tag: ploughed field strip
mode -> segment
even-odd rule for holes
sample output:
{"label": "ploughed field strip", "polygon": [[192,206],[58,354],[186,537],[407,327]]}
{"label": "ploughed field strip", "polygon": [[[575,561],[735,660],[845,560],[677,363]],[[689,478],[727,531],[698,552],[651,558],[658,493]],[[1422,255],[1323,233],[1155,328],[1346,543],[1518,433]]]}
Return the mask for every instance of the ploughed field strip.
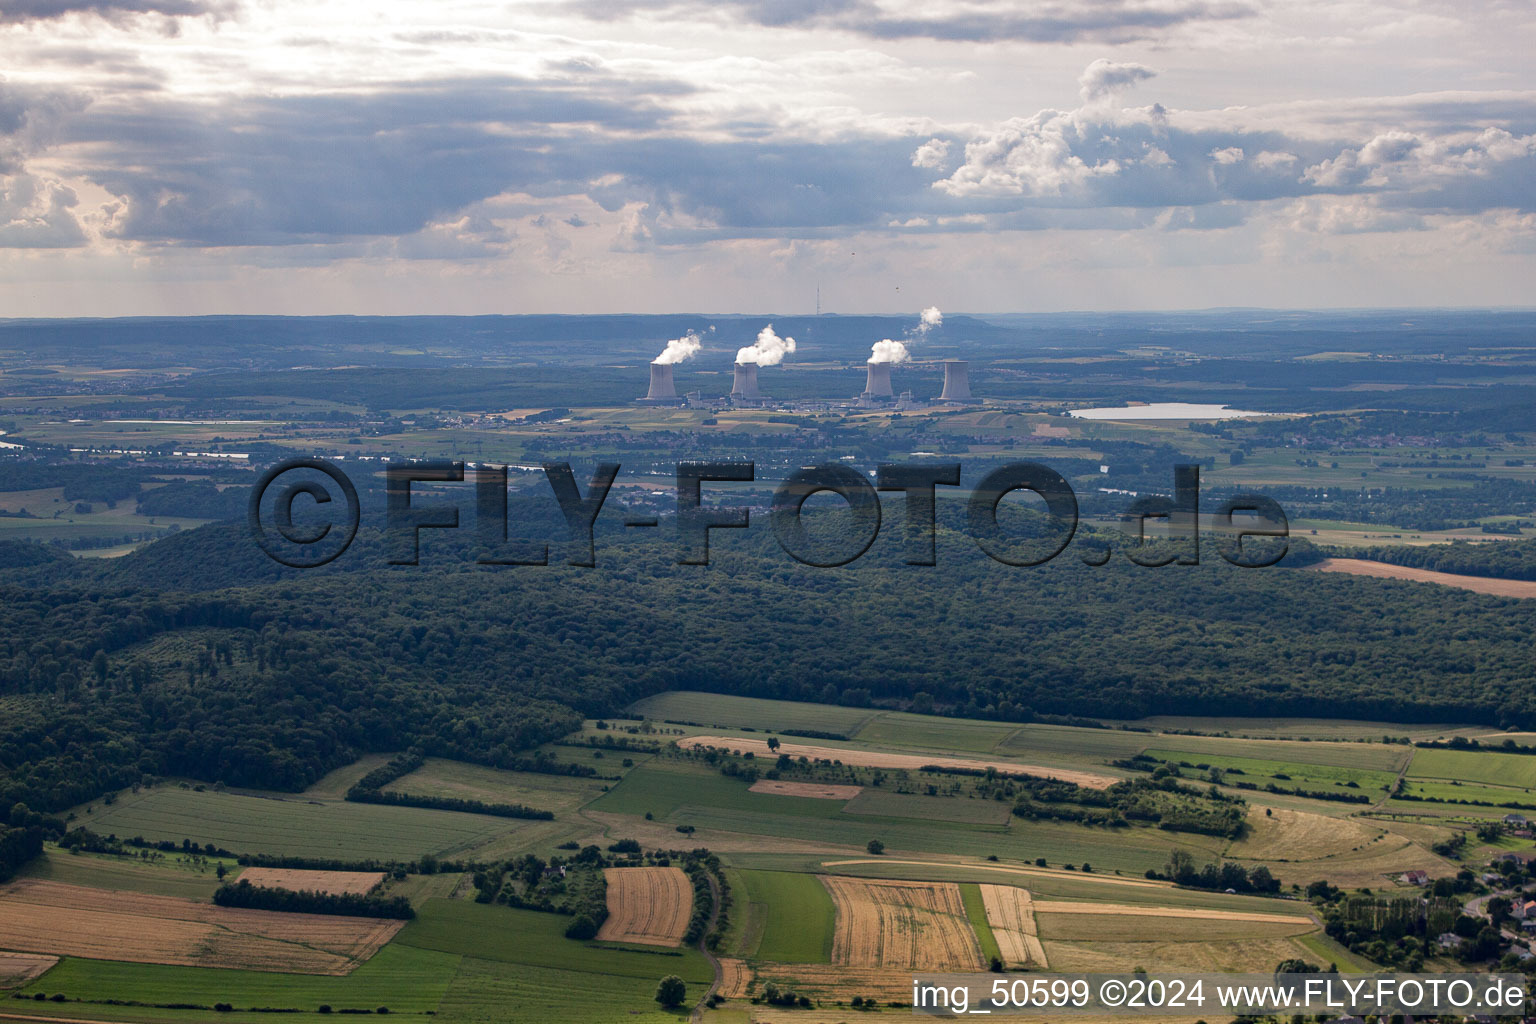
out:
{"label": "ploughed field strip", "polygon": [[766,740],[717,736],[694,736],[677,739],[678,746],[685,748],[712,748],[742,753],[751,752],[757,757],[773,757],[780,754],[817,760],[840,761],[846,765],[917,771],[926,766],[978,771],[994,770],[1000,774],[1024,775],[1051,778],[1093,788],[1105,788],[1119,781],[1116,777],[1091,772],[1005,761],[958,758],[949,756],[902,753],[854,748],[833,747],[781,742],[776,751],[770,749]]}
{"label": "ploughed field strip", "polygon": [[1433,583],[1501,597],[1536,598],[1536,581],[1460,575],[1361,559],[1327,558],[1308,567],[1317,571],[1331,572],[1393,580]]}
{"label": "ploughed field strip", "polygon": [[0,888],[0,947],[26,952],[145,963],[326,975],[344,975],[374,954],[400,930],[404,921],[228,908],[165,896],[92,888],[24,878]]}
{"label": "ploughed field strip", "polygon": [[781,780],[760,779],[750,787],[750,792],[778,795],[845,801],[858,797],[863,790],[860,786],[807,782],[797,782]]}
{"label": "ploughed field strip", "polygon": [[58,957],[41,954],[6,952],[0,951],[0,988],[11,988],[18,987],[42,975],[58,963]]}
{"label": "ploughed field strip", "polygon": [[384,882],[384,872],[327,871],[249,867],[240,873],[239,881],[247,881],[254,886],[299,891],[320,892],[333,895],[367,895]]}
{"label": "ploughed field strip", "polygon": [[663,946],[678,946],[684,938],[692,912],[692,885],[686,873],[676,867],[605,868],[607,909],[610,913],[596,936],[601,940]]}
{"label": "ploughed field strip", "polygon": [[1038,934],[1038,927],[1033,913],[1032,896],[1028,890],[1013,886],[983,883],[978,886],[982,897],[988,923],[997,942],[1005,968],[1029,967],[1043,968],[1048,966],[1047,958]]}
{"label": "ploughed field strip", "polygon": [[831,963],[855,967],[932,971],[971,971],[983,968],[979,945],[968,920],[958,884],[823,876],[822,881],[833,898],[836,914]]}

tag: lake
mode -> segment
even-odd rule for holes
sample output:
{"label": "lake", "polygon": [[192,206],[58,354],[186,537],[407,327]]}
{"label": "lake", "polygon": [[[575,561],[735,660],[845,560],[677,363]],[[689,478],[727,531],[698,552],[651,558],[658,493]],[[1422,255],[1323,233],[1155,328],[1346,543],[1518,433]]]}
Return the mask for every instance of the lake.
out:
{"label": "lake", "polygon": [[1095,420],[1213,420],[1258,417],[1277,414],[1233,409],[1223,405],[1170,402],[1131,406],[1093,408],[1074,410],[1068,414],[1072,417]]}

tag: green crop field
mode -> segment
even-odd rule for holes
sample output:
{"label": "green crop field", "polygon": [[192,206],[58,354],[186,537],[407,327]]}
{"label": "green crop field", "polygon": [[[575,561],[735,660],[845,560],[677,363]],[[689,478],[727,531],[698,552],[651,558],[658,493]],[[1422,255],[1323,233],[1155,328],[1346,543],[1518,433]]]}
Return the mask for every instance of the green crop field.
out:
{"label": "green crop field", "polygon": [[[656,978],[620,977],[544,967],[521,966],[510,972],[505,963],[465,957],[433,1019],[438,1024],[497,1024],[510,1020],[583,1024],[678,1024],[687,1014],[663,1010],[653,999],[658,979],[667,973],[659,963]],[[688,986],[688,1006],[701,995],[708,982],[691,982]]]}
{"label": "green crop field", "polygon": [[1283,788],[1307,787],[1349,789],[1348,783],[1353,782],[1360,791],[1378,794],[1388,789],[1395,780],[1395,773],[1292,761],[1282,761],[1184,750],[1154,749],[1144,752],[1149,756],[1181,764],[1187,763],[1196,767],[1182,769],[1186,772],[1206,770],[1198,766],[1204,765],[1233,773],[1227,781],[1239,780],[1264,785],[1272,781]]}
{"label": "green crop field", "polygon": [[1148,741],[1145,746],[1170,748],[1201,755],[1238,755],[1261,760],[1383,771],[1396,774],[1413,754],[1413,748],[1399,744],[1347,742],[1312,742],[1297,740],[1240,740],[1223,737],[1178,736],[1157,738]]}
{"label": "green crop field", "polygon": [[842,807],[846,813],[863,816],[979,824],[1003,825],[1008,823],[1011,814],[1012,802],[967,798],[939,797],[896,793],[871,787],[867,787]]}
{"label": "green crop field", "polygon": [[1536,757],[1527,755],[1436,749],[1420,749],[1416,750],[1407,776],[1412,779],[1456,780],[1522,788],[1536,787]]}
{"label": "green crop field", "polygon": [[854,735],[855,740],[875,746],[961,753],[990,753],[1019,728],[1014,725],[898,713],[886,713],[874,718]]}
{"label": "green crop field", "polygon": [[629,713],[659,721],[688,722],[711,728],[752,728],[761,731],[779,731],[787,729],[804,729],[853,736],[864,723],[881,712],[869,709],[846,708],[829,705],[740,697],[689,691],[674,691],[647,698],[632,706]]}
{"label": "green crop field", "polygon": [[[595,810],[641,815],[651,812],[656,818],[671,821],[684,808],[706,815],[715,809],[814,819],[833,818],[842,812],[838,801],[749,792],[749,784],[739,779],[729,778],[700,763],[656,759],[631,771],[622,782],[590,805]],[[675,823],[701,823],[676,819]]]}
{"label": "green crop field", "polygon": [[1524,804],[1524,810],[1536,805],[1536,793],[1529,789],[1477,785],[1415,779],[1407,779],[1405,783],[1403,794],[1429,801],[1454,804],[1463,801],[1486,804],[1492,807],[1519,807]]}
{"label": "green crop field", "polygon": [[316,802],[300,796],[260,797],[161,786],[120,797],[112,806],[98,806],[85,823],[97,833],[155,840],[211,842],[233,852],[352,859],[372,858],[410,860],[425,854],[452,855],[534,823],[487,816],[336,801]]}
{"label": "green crop field", "polygon": [[983,961],[990,964],[992,960],[1002,960],[1001,952],[986,914],[984,901],[978,883],[960,883],[961,896],[968,920],[977,938],[981,951]]}
{"label": "green crop field", "polygon": [[[391,783],[385,791],[440,797],[477,800],[487,803],[521,804],[559,813],[573,811],[602,794],[606,782],[594,779],[500,770],[488,767],[434,758],[426,760],[422,768]],[[634,755],[609,751],[605,756],[616,760],[621,767],[623,758]]]}
{"label": "green crop field", "polygon": [[73,853],[49,846],[42,857],[28,864],[22,872],[25,876],[68,884],[194,899],[209,899],[219,884],[215,868],[222,863],[234,878],[241,869],[232,859],[207,859],[195,864],[190,855],[160,854],[159,859],[151,861],[116,856]]}
{"label": "green crop field", "polygon": [[767,916],[755,954],[756,959],[782,963],[826,963],[830,955],[835,913],[831,896],[816,875],[785,872],[749,870],[741,872],[747,888],[746,902],[767,907]]}
{"label": "green crop field", "polygon": [[[149,1004],[188,1004],[206,1006],[225,1001],[242,1010],[263,1007],[298,1010],[297,1014],[282,1013],[283,1021],[314,1016],[322,1003],[337,1009],[372,1009],[387,1005],[392,1013],[423,1014],[436,1010],[458,965],[458,955],[402,946],[394,942],[349,974],[337,977],[223,969],[141,964],[69,958],[22,990],[25,995],[37,992],[65,994],[69,999],[95,1003],[127,1001]],[[96,1005],[87,1009],[77,1003],[45,1004],[73,1016],[99,1016]],[[163,1010],[134,1007],[134,1018],[160,1020]]]}
{"label": "green crop field", "polygon": [[428,899],[395,940],[395,944],[465,955],[488,961],[653,981],[667,974],[677,974],[691,983],[708,983],[714,973],[702,954],[694,949],[647,951],[620,949],[564,938],[564,931],[570,919],[562,915],[480,904],[464,900]]}

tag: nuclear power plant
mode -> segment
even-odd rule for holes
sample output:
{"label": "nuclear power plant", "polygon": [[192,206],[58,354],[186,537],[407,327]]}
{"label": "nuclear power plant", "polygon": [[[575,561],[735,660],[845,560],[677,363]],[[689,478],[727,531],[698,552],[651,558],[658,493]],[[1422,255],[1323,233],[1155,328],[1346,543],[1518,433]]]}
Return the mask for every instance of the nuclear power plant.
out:
{"label": "nuclear power plant", "polygon": [[972,397],[968,379],[968,361],[947,358],[944,362],[944,383],[938,402],[961,404],[974,404],[980,401]]}
{"label": "nuclear power plant", "polygon": [[731,399],[737,402],[759,402],[765,400],[758,386],[758,364],[736,362],[734,366],[734,376]]}
{"label": "nuclear power plant", "polygon": [[888,362],[868,362],[867,367],[867,379],[865,391],[861,397],[870,398],[884,398],[888,399],[894,397],[891,381],[891,370],[892,364]]}
{"label": "nuclear power plant", "polygon": [[[892,370],[897,364],[887,360],[866,362],[866,383],[863,392],[851,401],[854,406],[865,408],[920,408],[927,402],[938,404],[982,404],[972,394],[969,381],[969,365],[966,360],[946,359],[942,362],[944,373],[942,391],[936,399],[916,399],[908,389],[897,396],[892,383]],[[705,407],[719,408],[728,402],[722,398],[706,398],[697,391],[690,392],[686,398],[679,395],[674,378],[674,364],[659,362],[650,363],[650,387],[645,397],[635,401],[637,405]],[[761,364],[754,362],[734,362],[733,382],[728,401],[737,405],[766,405],[774,401],[759,390],[758,374]],[[821,403],[830,406],[847,404],[848,400]],[[815,399],[801,400],[798,404],[817,403]]]}
{"label": "nuclear power plant", "polygon": [[673,374],[673,365],[668,363],[652,362],[650,366],[650,385],[646,398],[638,400],[638,404],[657,405],[683,405],[682,401],[677,394]]}

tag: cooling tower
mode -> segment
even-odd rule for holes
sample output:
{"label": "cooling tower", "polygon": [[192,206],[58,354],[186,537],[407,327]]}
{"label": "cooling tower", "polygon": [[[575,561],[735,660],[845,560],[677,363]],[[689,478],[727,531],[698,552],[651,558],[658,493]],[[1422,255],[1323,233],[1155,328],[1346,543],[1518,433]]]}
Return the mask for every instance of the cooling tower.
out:
{"label": "cooling tower", "polygon": [[864,395],[870,397],[879,397],[890,398],[894,397],[890,377],[892,364],[888,362],[868,362],[867,367],[867,381]]}
{"label": "cooling tower", "polygon": [[950,359],[944,361],[944,382],[941,395],[938,400],[942,402],[969,403],[976,401],[971,395],[968,379],[968,365],[966,361]]}
{"label": "cooling tower", "polygon": [[741,400],[759,400],[764,397],[758,389],[758,363],[734,363],[734,380],[731,395],[732,399]]}
{"label": "cooling tower", "polygon": [[672,364],[665,364],[653,362],[650,366],[650,385],[646,400],[657,401],[664,401],[677,400],[678,396],[675,389]]}
{"label": "cooling tower", "polygon": [[645,398],[636,400],[637,404],[665,406],[672,405],[682,405],[683,401],[676,393],[673,374],[674,366],[653,361],[650,365],[651,373],[649,391]]}

